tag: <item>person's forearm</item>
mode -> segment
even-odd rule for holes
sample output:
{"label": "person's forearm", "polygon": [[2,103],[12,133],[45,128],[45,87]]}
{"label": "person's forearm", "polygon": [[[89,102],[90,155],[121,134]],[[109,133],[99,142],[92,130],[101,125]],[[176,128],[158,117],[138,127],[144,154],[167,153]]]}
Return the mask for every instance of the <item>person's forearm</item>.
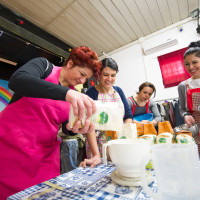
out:
{"label": "person's forearm", "polygon": [[98,155],[100,155],[98,147],[96,138],[96,134],[94,130],[93,132],[89,133],[86,134],[86,139],[87,137],[88,143],[89,145],[93,156]]}
{"label": "person's forearm", "polygon": [[155,126],[159,123],[155,120],[152,120],[151,123],[153,123],[154,127]]}
{"label": "person's forearm", "polygon": [[125,120],[124,119],[124,123],[132,123],[134,121],[130,118],[129,118]]}
{"label": "person's forearm", "polygon": [[141,123],[138,121],[133,119],[132,122],[135,123]]}
{"label": "person's forearm", "polygon": [[43,80],[48,77],[52,71],[53,65],[49,63],[48,73],[45,71],[48,65],[47,63],[48,63],[46,59],[42,58],[36,58],[32,60],[25,64],[14,72],[9,81],[9,88],[13,91],[19,96],[33,97],[40,98],[46,98],[56,100],[61,100],[65,101],[65,97],[67,92],[70,89],[65,87]]}

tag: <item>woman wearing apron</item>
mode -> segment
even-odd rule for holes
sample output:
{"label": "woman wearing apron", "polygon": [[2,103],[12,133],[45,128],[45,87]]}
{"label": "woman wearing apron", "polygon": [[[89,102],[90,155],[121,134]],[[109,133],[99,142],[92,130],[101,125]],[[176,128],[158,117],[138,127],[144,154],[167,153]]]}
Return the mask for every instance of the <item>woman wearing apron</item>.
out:
{"label": "woman wearing apron", "polygon": [[[91,87],[87,90],[86,94],[94,100],[96,100],[104,102],[117,102],[122,106],[123,106],[125,111],[124,118],[124,122],[127,123],[132,123],[132,114],[128,104],[125,96],[121,88],[113,85],[114,84],[116,79],[116,75],[118,71],[118,67],[116,62],[111,58],[106,58],[102,60],[102,67],[100,71],[100,75],[99,82],[100,83],[95,86]],[[97,141],[100,154],[102,157],[102,144],[106,143],[108,140],[117,139],[117,133],[114,131],[96,131],[96,135],[93,131],[93,134],[87,134],[86,146],[86,150],[87,158],[89,159],[85,159],[81,164],[81,166],[86,166],[86,164],[91,164],[89,163],[93,160],[91,151],[91,147],[94,142],[92,142],[97,140]],[[98,150],[95,151],[98,152]]]}
{"label": "woman wearing apron", "polygon": [[[88,96],[74,91],[74,86],[78,84],[82,84],[94,74],[98,73],[101,64],[98,60],[96,53],[87,47],[78,47],[73,49],[69,57],[65,62],[63,67],[57,67],[44,58],[37,58],[33,59],[18,69],[12,76],[9,83],[9,87],[15,92],[10,103],[0,114],[0,199],[4,200],[11,195],[29,187],[50,179],[60,174],[60,144],[57,139],[57,135],[59,128],[59,124],[63,123],[68,120],[70,104],[70,102],[75,110],[75,114],[82,118],[84,106],[88,109],[90,115],[95,112],[95,105],[92,99],[88,98]],[[80,122],[77,122],[72,130],[74,132],[85,133],[94,129],[94,125],[88,121],[82,129],[78,129]]]}
{"label": "woman wearing apron", "polygon": [[[159,111],[155,102],[151,99],[150,99],[153,93],[154,93],[154,98],[155,96],[156,90],[154,85],[152,83],[148,82],[143,82],[139,87],[139,92],[137,92],[137,95],[133,97],[133,96],[127,98],[128,103],[132,111],[133,117],[134,119],[134,117],[148,113],[152,113],[153,115],[153,119],[152,121],[146,120],[144,120],[140,122],[141,124],[150,123],[150,122],[153,123],[154,126],[157,126],[158,122],[161,121],[161,117]],[[139,121],[133,120],[133,122],[137,122]]]}
{"label": "woman wearing apron", "polygon": [[198,132],[195,136],[193,133],[193,136],[198,146],[199,154],[200,156],[200,137],[199,133],[200,133],[199,127],[200,123],[200,41],[196,41],[198,42],[194,42],[190,43],[189,48],[185,53],[184,56],[184,64],[186,69],[191,76],[191,78],[187,79],[187,80],[180,83],[178,87],[180,110],[181,114],[184,118],[185,123],[190,127],[196,124],[198,125]]}

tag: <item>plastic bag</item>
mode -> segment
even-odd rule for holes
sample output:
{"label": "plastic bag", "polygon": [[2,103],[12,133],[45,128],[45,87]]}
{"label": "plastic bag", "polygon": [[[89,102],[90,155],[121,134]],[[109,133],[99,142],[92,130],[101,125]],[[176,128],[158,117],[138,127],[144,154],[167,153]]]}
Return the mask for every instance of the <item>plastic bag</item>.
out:
{"label": "plastic bag", "polygon": [[119,137],[119,138],[124,139],[130,139],[137,140],[137,130],[136,123],[125,123],[124,125],[123,123],[123,128],[122,132]]}
{"label": "plastic bag", "polygon": [[[95,102],[97,109],[96,113],[91,116],[90,119],[94,124],[95,126],[95,130],[104,130],[121,131],[122,129],[123,124],[124,108],[123,104],[116,102],[107,102],[95,101]],[[75,123],[78,119],[78,117],[73,115],[73,109],[71,105],[70,106],[69,121],[71,129],[73,127]],[[82,127],[83,126],[85,122],[86,118],[87,110],[85,109],[84,117],[83,118],[81,122]]]}

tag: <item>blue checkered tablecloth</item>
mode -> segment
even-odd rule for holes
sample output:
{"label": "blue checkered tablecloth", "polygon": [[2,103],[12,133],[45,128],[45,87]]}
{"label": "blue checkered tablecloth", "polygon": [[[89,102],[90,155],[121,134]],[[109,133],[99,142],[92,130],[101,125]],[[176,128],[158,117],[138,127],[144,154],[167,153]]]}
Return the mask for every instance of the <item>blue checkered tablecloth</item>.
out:
{"label": "blue checkered tablecloth", "polygon": [[[8,197],[8,200],[61,200],[71,199],[76,200],[103,200],[101,199],[110,200],[116,199],[129,200],[150,200],[151,198],[147,196],[141,187],[135,187],[121,186],[112,182],[111,176],[110,176],[113,171],[116,170],[115,166],[111,164],[107,165],[100,164],[94,168],[83,168],[81,167],[59,176],[50,180],[37,185],[31,187],[25,190]],[[156,192],[156,183],[152,182],[149,186],[152,191]]]}

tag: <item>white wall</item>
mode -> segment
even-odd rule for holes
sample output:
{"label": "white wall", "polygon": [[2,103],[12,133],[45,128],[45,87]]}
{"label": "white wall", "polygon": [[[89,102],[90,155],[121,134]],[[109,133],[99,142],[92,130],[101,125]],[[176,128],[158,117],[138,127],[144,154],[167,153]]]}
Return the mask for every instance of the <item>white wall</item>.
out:
{"label": "white wall", "polygon": [[147,81],[146,80],[146,74],[144,66],[142,51],[141,45],[139,44],[135,44],[137,45],[132,46],[112,55],[111,57],[117,62],[119,69],[119,71],[117,75],[116,85],[120,86],[123,90],[126,96],[130,96],[138,90],[139,89],[137,89],[141,82]]}
{"label": "white wall", "polygon": [[[129,47],[123,49],[116,52],[110,53],[109,56],[113,58],[118,63],[119,67],[119,72],[117,76],[116,84],[122,88],[124,92],[127,97],[135,94],[138,90],[138,86],[145,81],[152,82],[155,86],[157,90],[156,97],[153,99],[157,101],[165,99],[178,98],[177,86],[165,89],[163,85],[161,73],[157,58],[158,56],[180,49],[188,46],[191,41],[195,41],[200,40],[200,35],[196,33],[197,21],[193,20],[188,22],[187,22],[182,25],[184,31],[180,32],[179,31],[178,27],[168,27],[168,30],[164,29],[145,38],[142,38],[136,42],[139,44],[130,44]],[[172,37],[178,39],[178,44],[160,51],[153,54],[148,55],[144,55],[142,49],[142,44],[147,43],[155,43],[159,38],[159,40],[163,38],[163,42],[167,39]]]}

